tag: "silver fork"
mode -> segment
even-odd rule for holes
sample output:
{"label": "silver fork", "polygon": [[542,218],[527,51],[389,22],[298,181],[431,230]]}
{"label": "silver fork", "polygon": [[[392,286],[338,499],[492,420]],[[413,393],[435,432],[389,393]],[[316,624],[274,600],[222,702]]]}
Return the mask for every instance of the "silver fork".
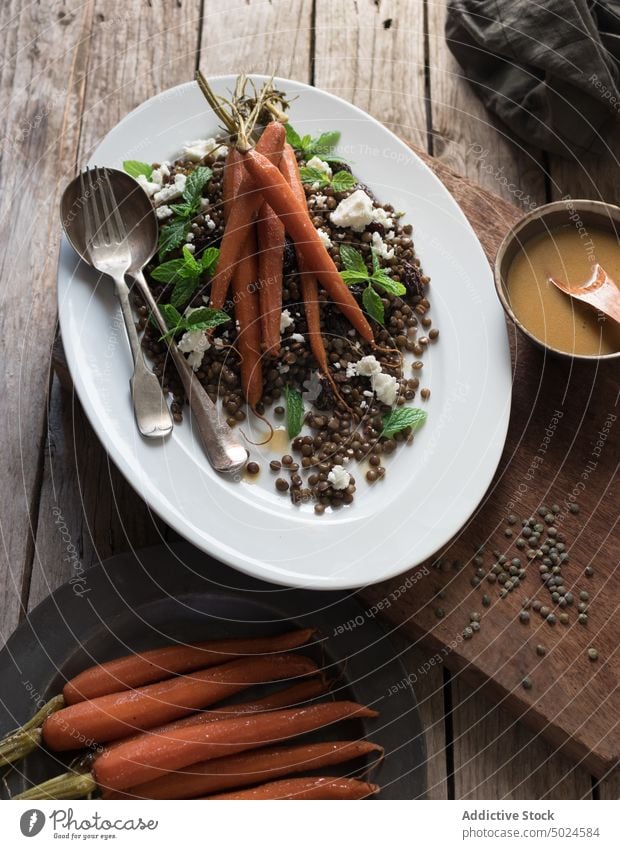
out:
{"label": "silver fork", "polygon": [[114,278],[115,292],[120,304],[134,363],[134,372],[130,380],[130,385],[136,421],[141,434],[146,437],[164,437],[172,431],[173,422],[158,379],[146,364],[135,325],[129,298],[129,289],[125,280],[125,275],[131,264],[131,252],[125,227],[106,170],[102,168],[88,168],[80,173],[80,186],[83,203],[86,243],[91,263],[97,270]]}

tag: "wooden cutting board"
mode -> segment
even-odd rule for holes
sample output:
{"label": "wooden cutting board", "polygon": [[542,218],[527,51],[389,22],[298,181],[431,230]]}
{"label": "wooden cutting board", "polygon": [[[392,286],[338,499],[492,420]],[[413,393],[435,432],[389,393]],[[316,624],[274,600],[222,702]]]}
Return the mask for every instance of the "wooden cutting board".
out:
{"label": "wooden cutting board", "polygon": [[[428,645],[430,666],[445,665],[474,685],[483,687],[530,726],[600,778],[620,762],[620,653],[618,649],[619,549],[617,532],[618,494],[615,476],[618,457],[618,366],[610,363],[597,366],[570,363],[547,358],[509,326],[514,381],[510,429],[498,471],[477,512],[448,547],[438,555],[442,562],[440,569],[430,563],[392,581],[368,588],[359,593],[371,616],[379,615],[412,638]],[[570,625],[549,625],[533,612],[527,624],[518,619],[524,596],[549,603],[535,561],[519,585],[505,598],[499,598],[499,585],[482,580],[479,587],[471,586],[476,568],[489,569],[494,561],[492,550],[525,559],[504,532],[508,514],[527,518],[540,506],[556,503],[563,509],[561,532],[565,535],[569,561],[562,567],[567,587],[590,593],[587,626],[576,623],[576,603],[569,609]],[[415,150],[454,195],[475,229],[491,262],[507,229],[522,215],[519,209],[456,174],[420,150]],[[480,630],[469,640],[462,639],[472,611],[481,614]],[[61,345],[56,346],[54,362],[61,381],[69,381]],[[486,547],[481,567],[473,559],[479,546]],[[588,659],[587,648],[596,647],[599,660]],[[567,504],[577,502],[580,513],[569,512]],[[492,598],[489,608],[481,604],[484,593]],[[537,643],[546,646],[543,658],[536,653]],[[528,691],[521,684],[528,675],[533,685]],[[583,575],[588,564],[595,568],[593,577]],[[429,670],[425,666],[414,674],[419,677]],[[439,619],[435,609],[441,608],[445,615]]]}

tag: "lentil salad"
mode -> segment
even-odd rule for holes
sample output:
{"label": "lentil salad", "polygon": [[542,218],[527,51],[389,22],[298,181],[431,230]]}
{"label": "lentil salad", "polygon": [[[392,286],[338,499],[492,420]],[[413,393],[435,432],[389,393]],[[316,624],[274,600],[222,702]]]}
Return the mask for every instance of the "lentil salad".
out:
{"label": "lentil salad", "polygon": [[[330,374],[324,375],[308,341],[309,331],[300,284],[300,268],[294,244],[287,236],[283,252],[279,353],[262,350],[262,391],[254,412],[289,430],[290,451],[268,461],[276,491],[291,498],[294,504],[313,503],[317,515],[353,502],[357,484],[353,471],[373,485],[386,476],[386,459],[401,444],[412,444],[415,428],[425,420],[426,412],[408,406],[418,395],[424,404],[431,391],[422,381],[424,358],[439,335],[429,316],[428,277],[424,274],[412,240],[412,227],[391,204],[379,202],[369,187],[358,181],[351,164],[334,154],[338,133],[326,133],[315,139],[300,136],[286,124],[286,137],[293,148],[303,184],[308,215],[332,260],[372,325],[374,343],[363,340],[322,287],[319,291],[321,333]],[[226,165],[231,147],[229,135],[188,142],[175,162],[125,164],[153,200],[162,233],[159,255],[147,269],[146,278],[161,306],[175,305],[171,332],[213,402],[219,399],[230,426],[242,425],[251,414],[244,398],[234,296],[225,298],[220,324],[208,328],[190,319],[203,317],[225,229],[223,194]],[[165,389],[171,396],[174,421],[181,422],[186,398],[167,350],[167,343],[149,321],[145,305],[136,302],[144,346]],[[178,278],[186,279],[193,270],[195,285],[183,289],[186,299],[178,296]],[[262,469],[252,460],[246,473],[256,476]],[[375,277],[390,284],[375,285]]]}

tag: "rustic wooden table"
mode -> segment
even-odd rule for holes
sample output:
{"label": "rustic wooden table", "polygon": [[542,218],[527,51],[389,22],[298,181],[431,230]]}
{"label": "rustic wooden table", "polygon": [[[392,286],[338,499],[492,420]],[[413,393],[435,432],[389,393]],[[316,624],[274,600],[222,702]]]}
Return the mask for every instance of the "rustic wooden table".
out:
{"label": "rustic wooden table", "polygon": [[[155,93],[191,78],[199,65],[206,74],[246,71],[270,72],[314,83],[359,105],[406,139],[480,185],[522,208],[567,195],[618,201],[618,140],[611,141],[608,156],[573,162],[546,156],[508,138],[472,95],[447,50],[443,35],[446,0],[200,0],[71,0],[38,4],[6,0],[0,10],[0,36],[3,59],[0,81],[4,136],[0,174],[1,267],[0,366],[5,391],[0,432],[0,530],[2,537],[0,568],[0,635],[5,640],[28,611],[79,568],[85,568],[113,554],[174,538],[109,463],[73,395],[64,391],[49,365],[56,326],[55,276],[59,235],[58,206],[60,191],[104,134],[128,111]],[[435,665],[417,686],[429,753],[429,797],[434,798],[617,798],[620,785],[617,772],[599,782],[477,692]],[[412,670],[422,667],[429,652],[418,646],[407,650],[406,660]]]}

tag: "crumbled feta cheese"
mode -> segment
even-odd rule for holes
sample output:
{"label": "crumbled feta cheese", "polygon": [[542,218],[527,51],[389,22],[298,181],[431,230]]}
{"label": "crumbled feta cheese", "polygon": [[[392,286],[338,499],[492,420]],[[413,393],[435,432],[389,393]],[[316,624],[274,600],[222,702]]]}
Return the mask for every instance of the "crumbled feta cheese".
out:
{"label": "crumbled feta cheese", "polygon": [[208,198],[204,197],[203,196],[200,200],[200,211],[203,212],[210,208],[210,202]]}
{"label": "crumbled feta cheese", "polygon": [[151,176],[151,181],[161,187],[163,183],[163,175],[160,169],[153,169]]}
{"label": "crumbled feta cheese", "polygon": [[398,387],[398,383],[396,378],[382,372],[381,365],[374,355],[368,355],[363,357],[356,363],[349,363],[346,372],[347,377],[359,376],[370,377],[372,392],[368,390],[363,390],[363,395],[370,398],[374,393],[379,401],[389,406],[393,405],[396,399]]}
{"label": "crumbled feta cheese", "polygon": [[216,225],[212,218],[208,215],[204,215],[204,225],[209,231],[213,231],[215,229]]}
{"label": "crumbled feta cheese", "polygon": [[167,205],[162,205],[156,208],[156,216],[159,220],[163,220],[169,217],[173,214],[173,210]]}
{"label": "crumbled feta cheese", "polygon": [[393,220],[391,216],[382,207],[378,207],[373,210],[373,222],[380,224],[386,229],[393,227]]}
{"label": "crumbled feta cheese", "polygon": [[378,256],[384,259],[388,260],[394,257],[394,248],[389,248],[378,232],[372,232],[372,246]]}
{"label": "crumbled feta cheese", "polygon": [[[187,361],[195,372],[200,368],[205,352],[209,349],[210,344],[206,330],[191,330],[184,333],[178,344],[178,348],[184,353],[188,354]],[[190,313],[189,309],[186,314]]]}
{"label": "crumbled feta cheese", "polygon": [[194,240],[195,239],[195,235],[193,232],[189,232],[186,237],[187,241],[190,242]]}
{"label": "crumbled feta cheese", "polygon": [[180,197],[185,189],[186,179],[187,181],[186,175],[182,174],[176,174],[175,176],[174,183],[165,186],[155,193],[153,198],[156,204],[162,204]]}
{"label": "crumbled feta cheese", "polygon": [[333,245],[332,241],[328,233],[322,229],[318,229],[317,231],[325,248],[328,249]]}
{"label": "crumbled feta cheese", "polygon": [[291,339],[300,343],[305,343],[305,339],[303,335],[299,333],[293,333],[291,337]]}
{"label": "crumbled feta cheese", "polygon": [[335,490],[344,490],[349,486],[350,476],[348,472],[344,469],[342,465],[335,465],[328,474],[327,480]]}
{"label": "crumbled feta cheese", "polygon": [[308,168],[312,168],[321,172],[331,179],[332,175],[332,170],[328,163],[316,156],[314,156],[309,160],[307,161],[306,165]]}
{"label": "crumbled feta cheese", "polygon": [[283,333],[286,329],[294,324],[293,318],[291,316],[289,310],[285,309],[281,314],[280,323],[280,333]]}
{"label": "crumbled feta cheese", "polygon": [[381,372],[381,365],[374,355],[368,355],[361,358],[355,365],[356,373],[361,376],[371,377]]}
{"label": "crumbled feta cheese", "polygon": [[213,137],[208,139],[202,139],[186,142],[183,146],[183,154],[184,158],[196,162],[200,161],[207,156],[217,151],[218,158],[226,153],[226,147],[218,144]]}
{"label": "crumbled feta cheese", "polygon": [[323,210],[327,208],[327,198],[324,194],[314,195],[315,200],[314,201],[315,208],[319,210]]}
{"label": "crumbled feta cheese", "polygon": [[182,246],[192,254],[195,253],[196,247],[190,241]]}
{"label": "crumbled feta cheese", "polygon": [[144,174],[140,174],[137,178],[137,181],[141,187],[142,187],[149,197],[153,196],[160,189],[160,185],[155,182],[149,181]]}
{"label": "crumbled feta cheese", "polygon": [[360,188],[342,200],[331,214],[330,217],[333,224],[339,227],[349,227],[356,232],[362,232],[366,226],[373,221],[373,215],[374,211],[372,201],[368,195]]}
{"label": "crumbled feta cheese", "polygon": [[381,372],[372,376],[371,381],[371,385],[378,400],[382,403],[391,406],[395,403],[398,389],[398,383],[396,378]]}

